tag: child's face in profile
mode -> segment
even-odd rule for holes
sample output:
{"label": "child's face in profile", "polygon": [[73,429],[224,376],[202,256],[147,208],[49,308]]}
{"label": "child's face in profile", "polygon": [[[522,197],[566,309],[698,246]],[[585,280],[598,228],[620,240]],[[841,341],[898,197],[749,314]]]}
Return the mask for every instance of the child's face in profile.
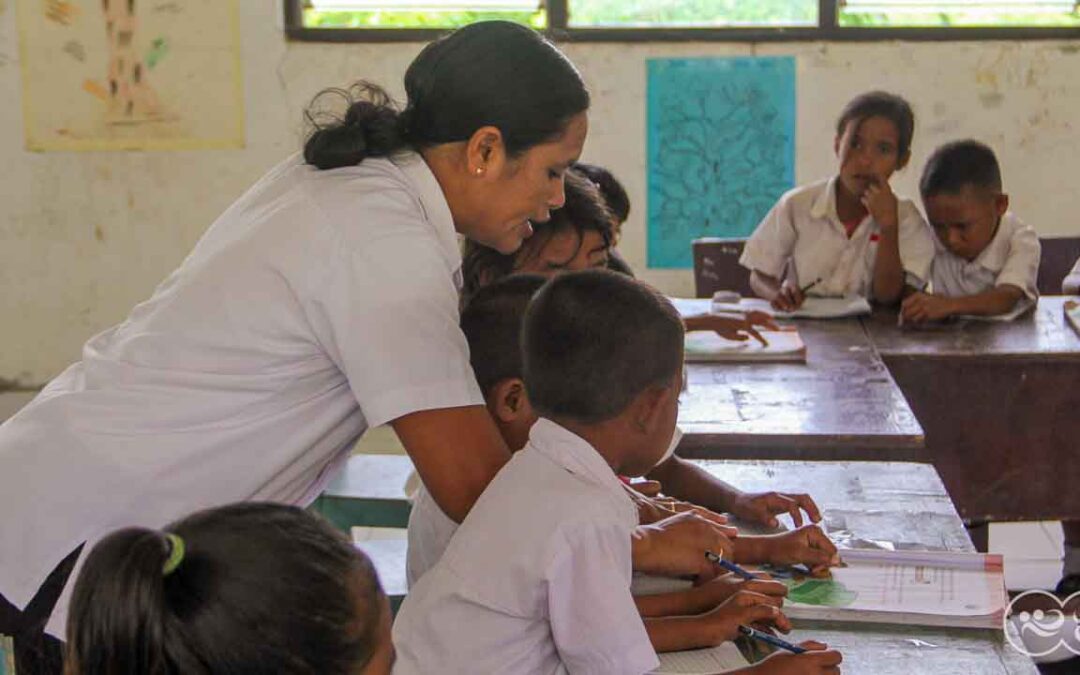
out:
{"label": "child's face in profile", "polygon": [[1000,218],[1008,208],[1008,196],[968,186],[958,194],[942,193],[924,197],[924,203],[929,221],[942,245],[953,254],[971,262],[978,257],[994,238]]}
{"label": "child's face in profile", "polygon": [[836,139],[835,148],[840,163],[839,178],[844,188],[855,197],[861,197],[871,184],[885,184],[895,171],[903,167],[908,158],[899,155],[899,131],[892,121],[883,117],[874,116],[859,120],[853,120],[848,123],[842,135]]}
{"label": "child's face in profile", "polygon": [[608,260],[608,248],[600,232],[593,230],[579,231],[573,227],[561,227],[543,240],[537,240],[535,251],[530,241],[521,250],[515,263],[515,272],[540,274],[549,277],[562,272],[575,271],[606,267]]}

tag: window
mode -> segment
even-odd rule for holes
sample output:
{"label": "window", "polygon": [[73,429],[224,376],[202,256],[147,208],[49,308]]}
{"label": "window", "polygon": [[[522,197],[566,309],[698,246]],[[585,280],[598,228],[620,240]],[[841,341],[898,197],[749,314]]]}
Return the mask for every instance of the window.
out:
{"label": "window", "polygon": [[556,40],[638,41],[661,40],[858,40],[903,39],[924,40],[1080,38],[1080,0],[285,0],[286,31],[292,39],[333,41],[396,40],[427,40],[451,29],[479,20],[497,18],[515,21],[540,29]]}

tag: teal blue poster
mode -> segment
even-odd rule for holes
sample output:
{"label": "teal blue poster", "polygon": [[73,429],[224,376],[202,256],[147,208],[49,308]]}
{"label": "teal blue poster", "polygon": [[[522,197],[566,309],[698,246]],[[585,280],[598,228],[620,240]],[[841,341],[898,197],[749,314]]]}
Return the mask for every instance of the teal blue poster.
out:
{"label": "teal blue poster", "polygon": [[647,65],[647,140],[648,184],[647,259],[649,268],[688,268],[692,266],[691,241],[701,236],[742,237],[748,236],[780,196],[794,185],[795,106],[795,62],[793,57],[737,57],[688,59],[650,59]]}

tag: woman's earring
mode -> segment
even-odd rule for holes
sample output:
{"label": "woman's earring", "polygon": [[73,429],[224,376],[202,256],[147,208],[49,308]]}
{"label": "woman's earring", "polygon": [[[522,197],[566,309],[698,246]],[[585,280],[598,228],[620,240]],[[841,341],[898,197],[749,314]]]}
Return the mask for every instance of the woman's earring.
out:
{"label": "woman's earring", "polygon": [[483,175],[484,171],[484,167],[477,167],[474,173],[478,176]]}

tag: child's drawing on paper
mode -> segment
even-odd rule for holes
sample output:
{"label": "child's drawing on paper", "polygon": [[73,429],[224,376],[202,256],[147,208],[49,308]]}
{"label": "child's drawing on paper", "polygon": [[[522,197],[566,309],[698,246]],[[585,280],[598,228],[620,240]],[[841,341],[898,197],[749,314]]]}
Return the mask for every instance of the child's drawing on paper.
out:
{"label": "child's drawing on paper", "polygon": [[243,143],[242,94],[239,69],[236,0],[18,0],[20,35],[23,46],[23,77],[26,144],[32,150],[160,149],[238,147]]}

